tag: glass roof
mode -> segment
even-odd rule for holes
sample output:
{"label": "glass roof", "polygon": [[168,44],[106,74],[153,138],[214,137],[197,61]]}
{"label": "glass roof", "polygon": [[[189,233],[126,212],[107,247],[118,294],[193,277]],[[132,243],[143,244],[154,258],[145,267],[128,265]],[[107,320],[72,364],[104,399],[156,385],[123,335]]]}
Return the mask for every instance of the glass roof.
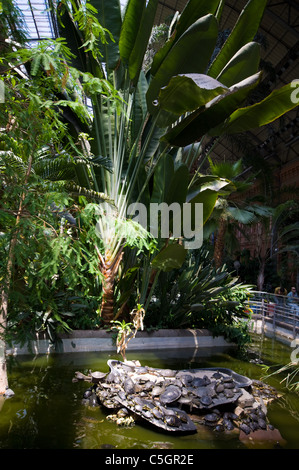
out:
{"label": "glass roof", "polygon": [[[31,41],[36,41],[42,39],[50,38],[54,38],[58,36],[57,31],[56,24],[54,19],[51,14],[49,7],[49,0],[12,0],[18,7],[24,15],[24,19],[27,26],[28,40]],[[120,0],[120,4],[122,9],[126,6],[127,0]]]}
{"label": "glass roof", "polygon": [[55,26],[52,19],[51,14],[49,10],[49,5],[47,0],[14,0],[14,3],[18,6],[19,10],[23,13],[25,22],[27,26],[27,33],[29,41],[37,41],[35,40],[54,38],[56,37]]}

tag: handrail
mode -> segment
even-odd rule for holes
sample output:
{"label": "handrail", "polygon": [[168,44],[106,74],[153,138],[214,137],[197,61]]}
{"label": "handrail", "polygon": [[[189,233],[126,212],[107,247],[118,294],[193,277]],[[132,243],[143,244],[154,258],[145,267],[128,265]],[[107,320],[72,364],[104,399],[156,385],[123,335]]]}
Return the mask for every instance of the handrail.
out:
{"label": "handrail", "polygon": [[262,319],[263,327],[264,328],[265,321],[273,323],[273,327],[275,330],[276,325],[280,325],[292,330],[295,338],[296,334],[296,331],[299,330],[299,299],[267,292],[259,291],[250,291],[250,295],[248,298],[247,305],[250,312],[254,315],[261,315]]}

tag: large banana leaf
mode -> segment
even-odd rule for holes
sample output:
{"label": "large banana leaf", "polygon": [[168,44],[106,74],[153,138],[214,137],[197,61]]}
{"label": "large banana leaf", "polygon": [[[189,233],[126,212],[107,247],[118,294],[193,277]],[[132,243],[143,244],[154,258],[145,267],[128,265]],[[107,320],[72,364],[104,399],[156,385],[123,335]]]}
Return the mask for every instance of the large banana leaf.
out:
{"label": "large banana leaf", "polygon": [[215,14],[219,5],[220,0],[190,0],[186,5],[183,11],[180,16],[175,32],[170,39],[155,55],[151,69],[151,74],[155,75],[161,64],[170,50],[186,30],[195,22],[199,19],[209,14]]}
{"label": "large banana leaf", "polygon": [[72,61],[72,65],[76,68],[82,72],[88,72],[87,55],[82,48],[83,41],[83,37],[73,21],[68,10],[65,10],[63,14],[59,16],[58,27],[60,35],[67,40],[68,46],[73,55]]}
{"label": "large banana leaf", "polygon": [[248,95],[257,85],[260,79],[260,74],[258,73],[231,87],[228,92],[216,98],[207,104],[204,108],[200,108],[189,115],[162,137],[162,140],[176,146],[180,146],[184,147],[196,141],[199,141],[203,136],[211,131],[218,124],[222,124],[230,115],[234,111],[242,104]]}
{"label": "large banana leaf", "polygon": [[218,24],[216,19],[213,15],[209,14],[198,20],[192,25],[187,30],[174,45],[164,59],[151,82],[147,94],[147,102],[149,111],[153,114],[157,114],[158,108],[152,103],[157,99],[160,89],[168,84],[169,80],[174,76],[179,74],[194,73],[204,73],[215,46],[218,33]]}
{"label": "large banana leaf", "polygon": [[125,64],[128,64],[130,56],[135,44],[137,35],[139,30],[140,20],[146,7],[146,0],[129,0],[126,10],[122,25],[119,43],[120,56],[122,60]]}
{"label": "large banana leaf", "polygon": [[185,260],[186,255],[187,251],[182,245],[178,244],[170,244],[159,253],[152,261],[152,265],[155,269],[160,270],[166,272],[176,269],[180,268]]}
{"label": "large banana leaf", "polygon": [[179,116],[187,112],[192,111],[204,105],[215,97],[228,91],[227,87],[225,87],[218,81],[203,74],[185,74],[172,77],[168,85],[162,88],[160,92],[158,102],[161,109],[169,112],[170,114],[165,115],[164,120],[168,119],[168,124],[177,120]]}
{"label": "large banana leaf", "polygon": [[119,43],[120,56],[124,64],[128,67],[130,77],[134,85],[137,85],[144,57],[148,44],[155,18],[158,2],[158,0],[129,0],[126,10],[122,26]]}
{"label": "large banana leaf", "polygon": [[184,165],[180,165],[175,171],[173,157],[166,153],[160,160],[155,170],[153,188],[151,200],[151,203],[158,203],[165,202],[170,205],[174,202],[177,202],[182,205],[186,200],[187,190],[189,182],[189,173],[188,168]]}
{"label": "large banana leaf", "polygon": [[258,30],[267,2],[267,0],[249,0],[245,7],[242,11],[231,33],[223,46],[211,65],[207,74],[217,79],[221,72],[234,55],[246,44],[251,41],[252,41]]}
{"label": "large banana leaf", "polygon": [[98,19],[104,28],[110,31],[113,37],[114,41],[110,41],[100,46],[100,50],[103,55],[104,61],[108,69],[115,69],[119,61],[119,40],[122,23],[120,7],[120,3],[119,0],[111,0],[107,1],[103,0],[89,0],[92,6],[97,9],[98,13],[97,15]]}
{"label": "large banana leaf", "polygon": [[[197,188],[193,188],[188,194],[186,198],[186,202],[188,202],[193,208],[197,204],[202,204],[203,213],[202,224],[201,230],[211,215],[213,211],[219,195],[219,193],[223,187],[229,183],[226,181],[221,185],[217,185],[215,188],[211,187],[203,188],[199,185]],[[195,212],[191,208],[191,226],[195,227]]]}
{"label": "large banana leaf", "polygon": [[141,19],[139,17],[139,28],[134,47],[130,55],[129,60],[129,71],[130,77],[134,85],[136,85],[138,81],[145,54],[154,23],[158,2],[158,0],[148,0],[146,8],[143,12]]}
{"label": "large banana leaf", "polygon": [[238,82],[239,82],[257,72],[260,61],[260,45],[255,42],[250,42],[241,48],[226,65],[218,76],[217,79],[226,86],[231,86]]}
{"label": "large banana leaf", "polygon": [[217,135],[225,133],[230,134],[244,132],[259,127],[263,126],[272,122],[287,112],[298,106],[298,103],[294,103],[291,99],[292,88],[292,84],[288,84],[281,88],[273,91],[270,95],[260,102],[248,107],[238,109],[221,125],[217,127],[210,132],[211,135]]}

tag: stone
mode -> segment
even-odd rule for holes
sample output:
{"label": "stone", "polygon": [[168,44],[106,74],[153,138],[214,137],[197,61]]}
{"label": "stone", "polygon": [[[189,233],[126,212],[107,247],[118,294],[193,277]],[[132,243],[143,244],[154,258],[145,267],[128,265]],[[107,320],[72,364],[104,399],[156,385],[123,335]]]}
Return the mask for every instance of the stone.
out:
{"label": "stone", "polygon": [[241,406],[237,406],[234,411],[234,413],[238,416],[236,417],[240,417],[243,413],[244,415],[244,410]]}
{"label": "stone", "polygon": [[248,392],[244,389],[239,389],[242,391],[242,395],[238,398],[237,402],[237,406],[241,407],[242,408],[249,407],[253,405],[255,401],[255,398]]}

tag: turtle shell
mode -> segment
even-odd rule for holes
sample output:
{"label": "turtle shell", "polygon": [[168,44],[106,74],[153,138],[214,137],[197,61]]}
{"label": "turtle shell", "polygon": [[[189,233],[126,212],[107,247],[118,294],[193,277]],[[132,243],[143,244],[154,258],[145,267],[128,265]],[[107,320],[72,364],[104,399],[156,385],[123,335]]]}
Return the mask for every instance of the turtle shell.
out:
{"label": "turtle shell", "polygon": [[204,420],[209,423],[214,423],[218,421],[219,420],[219,416],[215,413],[210,413],[206,415],[205,414]]}
{"label": "turtle shell", "polygon": [[192,385],[192,386],[197,388],[198,387],[204,387],[206,384],[206,382],[204,378],[195,377],[193,380]]}
{"label": "turtle shell", "polygon": [[124,385],[124,389],[127,394],[131,394],[135,392],[135,385],[133,381],[128,377],[124,382],[123,387]]}
{"label": "turtle shell", "polygon": [[200,398],[200,403],[204,406],[209,406],[211,405],[213,401],[211,397],[209,395],[205,395]]}
{"label": "turtle shell", "polygon": [[90,373],[91,377],[91,381],[94,383],[98,383],[99,382],[108,375],[107,374],[103,372],[97,371]]}
{"label": "turtle shell", "polygon": [[158,386],[154,386],[151,393],[152,397],[153,397],[161,395],[161,393],[162,393],[164,389],[163,388]]}
{"label": "turtle shell", "polygon": [[174,402],[178,400],[181,396],[181,391],[179,387],[171,385],[168,385],[165,390],[160,396],[160,402],[165,405],[165,404],[169,404]]}

